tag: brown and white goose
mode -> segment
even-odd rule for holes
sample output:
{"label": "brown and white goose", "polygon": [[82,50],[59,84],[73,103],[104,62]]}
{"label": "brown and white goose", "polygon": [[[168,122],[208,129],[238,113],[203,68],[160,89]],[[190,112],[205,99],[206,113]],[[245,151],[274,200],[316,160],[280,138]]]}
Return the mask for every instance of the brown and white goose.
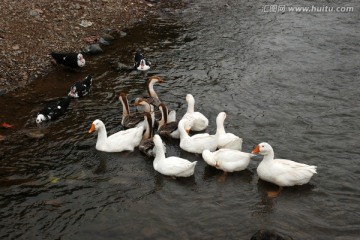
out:
{"label": "brown and white goose", "polygon": [[150,98],[149,99],[149,103],[154,105],[154,106],[158,107],[161,102],[157,94],[154,89],[154,84],[159,83],[164,83],[165,81],[159,77],[155,76],[151,77],[150,77],[147,83],[147,88],[148,94]]}
{"label": "brown and white goose", "polygon": [[125,92],[120,92],[119,99],[121,101],[123,110],[122,114],[122,118],[121,123],[125,128],[130,128],[142,126],[144,125],[144,118],[143,113],[136,112],[132,113],[130,113],[130,110],[128,101],[127,96]]}
{"label": "brown and white goose", "polygon": [[137,98],[135,101],[134,105],[137,107],[141,107],[139,108],[143,109],[144,113],[150,113],[152,118],[152,126],[153,128],[155,124],[157,128],[157,123],[156,118],[160,118],[161,116],[161,112],[159,111],[155,111],[153,105],[148,103],[145,99],[141,98]]}
{"label": "brown and white goose", "polygon": [[[157,83],[161,83],[165,82],[164,80],[159,77],[155,76],[151,76],[147,82],[147,88],[148,96],[146,97],[141,98],[146,101],[150,104],[155,105],[153,106],[158,107],[161,102],[157,94],[154,89],[154,85]],[[144,112],[144,109],[140,106],[138,106],[137,109],[140,112]],[[135,102],[139,100],[139,98],[138,97],[135,101]]]}
{"label": "brown and white goose", "polygon": [[153,141],[153,127],[152,118],[150,114],[151,113],[146,112],[145,114],[144,112],[144,119],[146,128],[141,141],[139,145],[139,148],[140,152],[144,153],[147,157],[155,157],[155,153],[154,148],[155,145]]}
{"label": "brown and white goose", "polygon": [[171,138],[180,139],[180,133],[178,129],[178,123],[175,119],[175,121],[169,121],[168,117],[169,117],[168,109],[165,104],[161,103],[159,106],[159,110],[160,110],[162,116],[160,120],[158,122],[158,129],[157,131],[160,136],[165,137]]}

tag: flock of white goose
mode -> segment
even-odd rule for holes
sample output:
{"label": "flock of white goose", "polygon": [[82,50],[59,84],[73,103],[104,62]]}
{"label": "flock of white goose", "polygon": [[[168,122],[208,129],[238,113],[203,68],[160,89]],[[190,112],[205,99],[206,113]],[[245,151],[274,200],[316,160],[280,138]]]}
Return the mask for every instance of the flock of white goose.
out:
{"label": "flock of white goose", "polygon": [[[274,159],[274,152],[270,144],[264,142],[257,145],[251,153],[242,152],[242,138],[225,131],[224,124],[226,113],[221,111],[216,118],[216,133],[212,135],[207,133],[199,133],[190,135],[190,130],[194,133],[198,131],[203,131],[208,127],[209,121],[202,113],[195,111],[195,99],[191,94],[187,94],[186,99],[188,105],[186,114],[177,122],[175,110],[169,111],[165,104],[161,102],[154,89],[154,84],[164,82],[160,77],[152,76],[147,83],[148,97],[136,99],[134,105],[138,106],[136,112],[130,112],[129,104],[125,93],[121,92],[119,98],[123,107],[122,119],[121,123],[126,129],[108,136],[104,123],[98,119],[92,123],[89,133],[97,131],[98,135],[96,145],[96,150],[107,152],[133,151],[136,147],[149,157],[154,157],[153,166],[155,170],[164,175],[175,177],[188,177],[194,174],[194,170],[197,162],[190,162],[189,160],[174,156],[166,157],[166,148],[161,138],[171,138],[180,139],[180,148],[188,152],[201,154],[205,162],[210,165],[226,172],[240,171],[246,169],[252,156],[259,154],[265,156],[257,168],[257,173],[260,179],[270,182],[279,186],[278,191],[268,193],[269,198],[277,196],[283,187],[306,184],[316,172],[316,166],[312,166],[285,159]],[[156,128],[156,135],[152,134]]]}

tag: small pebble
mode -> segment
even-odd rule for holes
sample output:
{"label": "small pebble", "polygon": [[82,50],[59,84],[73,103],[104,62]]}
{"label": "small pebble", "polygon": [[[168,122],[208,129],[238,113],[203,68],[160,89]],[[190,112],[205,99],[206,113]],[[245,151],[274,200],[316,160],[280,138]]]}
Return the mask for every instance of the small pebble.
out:
{"label": "small pebble", "polygon": [[30,16],[35,17],[39,15],[39,12],[35,10],[30,10],[30,14],[29,12]]}
{"label": "small pebble", "polygon": [[122,37],[124,37],[128,34],[126,32],[120,31],[120,36]]}

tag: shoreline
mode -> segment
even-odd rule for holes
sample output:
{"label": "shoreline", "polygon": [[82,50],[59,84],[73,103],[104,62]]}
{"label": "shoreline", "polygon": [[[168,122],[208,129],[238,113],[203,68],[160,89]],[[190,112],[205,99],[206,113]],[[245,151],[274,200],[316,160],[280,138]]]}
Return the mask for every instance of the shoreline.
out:
{"label": "shoreline", "polygon": [[98,43],[101,36],[108,35],[118,38],[125,29],[129,29],[137,23],[152,17],[156,17],[163,8],[173,8],[180,2],[170,3],[163,3],[159,1],[125,0],[120,1],[114,0],[95,1],[81,0],[74,2],[69,0],[58,2],[47,0],[42,0],[36,3],[32,3],[23,0],[15,2],[10,0],[5,0],[0,3],[0,12],[3,16],[0,25],[0,46],[2,47],[0,65],[0,96],[7,94],[32,83],[41,77],[47,75],[53,67],[50,54],[51,51],[64,52],[81,51],[93,43]]}

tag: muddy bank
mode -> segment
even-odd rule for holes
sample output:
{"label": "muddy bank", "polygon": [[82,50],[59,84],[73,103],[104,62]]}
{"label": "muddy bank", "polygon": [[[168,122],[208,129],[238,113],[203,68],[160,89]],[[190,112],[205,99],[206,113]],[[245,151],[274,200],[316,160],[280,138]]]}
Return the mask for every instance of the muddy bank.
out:
{"label": "muddy bank", "polygon": [[92,1],[88,0],[68,1],[59,1],[41,0],[36,2],[26,1],[5,0],[0,2],[0,13],[2,17],[0,21],[0,44],[1,48],[0,57],[0,95],[27,85],[39,77],[46,74],[53,68],[49,54],[52,51],[79,51],[90,43],[95,42],[106,32],[116,37],[123,31],[151,17],[156,17],[160,12],[181,5],[177,2],[165,3],[154,0],[112,0]]}

